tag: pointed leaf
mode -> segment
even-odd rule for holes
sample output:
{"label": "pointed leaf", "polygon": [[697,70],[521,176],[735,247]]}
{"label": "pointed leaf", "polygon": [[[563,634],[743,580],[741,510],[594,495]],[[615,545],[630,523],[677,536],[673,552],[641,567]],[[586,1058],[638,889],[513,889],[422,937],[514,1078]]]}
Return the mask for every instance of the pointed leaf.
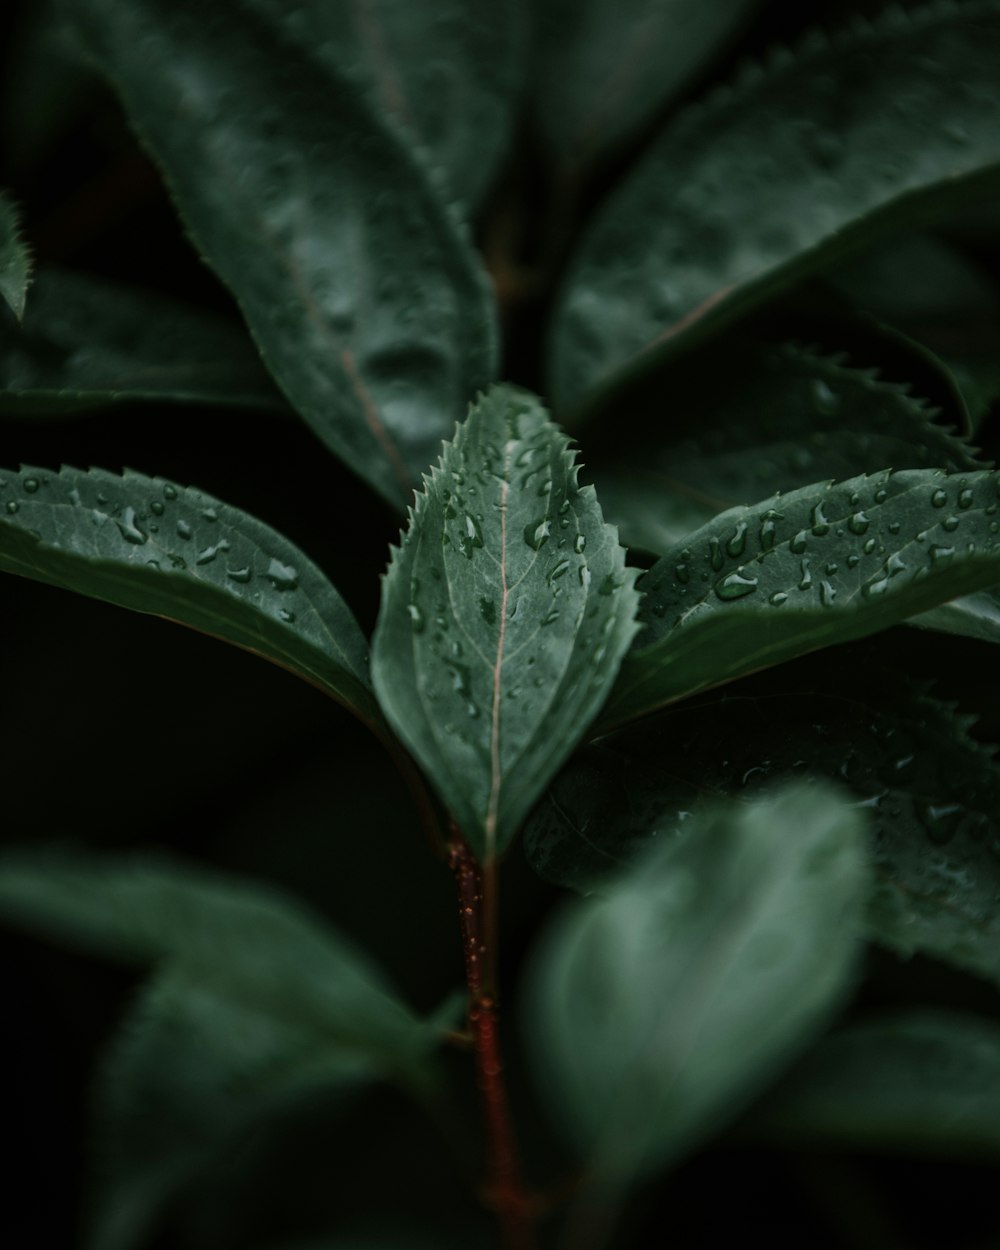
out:
{"label": "pointed leaf", "polygon": [[543,877],[585,892],[601,889],[651,841],[678,838],[706,798],[730,796],[752,799],[759,787],[813,774],[844,784],[871,817],[876,886],[866,918],[870,937],[906,955],[918,950],[1000,983],[1000,921],[994,904],[1000,889],[1000,771],[991,752],[970,738],[967,720],[886,665],[886,655],[866,643],[800,663],[781,680],[777,673],[743,682],[729,694],[709,696],[603,739],[575,755],[535,810],[524,835],[528,859]]}
{"label": "pointed leaf", "polygon": [[750,66],[742,76],[669,124],[632,174],[601,210],[567,279],[555,329],[552,385],[560,405],[575,403],[597,386],[611,386],[636,369],[687,347],[795,279],[839,258],[843,253],[921,211],[928,213],[968,191],[967,183],[1000,180],[1000,98],[995,89],[1000,43],[1000,7],[992,0],[965,4],[935,4],[906,13],[895,7],[871,26],[861,24],[837,37],[813,36],[796,53],[779,52],[765,69]]}
{"label": "pointed leaf", "polygon": [[547,934],[535,964],[527,1019],[542,1091],[550,1100],[556,1120],[586,1153],[597,1176],[620,1188],[678,1158],[736,1112],[828,1019],[849,985],[866,882],[859,814],[828,789],[799,786],[748,807],[721,808],[693,819],[683,840],[652,847],[600,897],[572,904]]}
{"label": "pointed leaf", "polygon": [[634,571],[626,569],[614,529],[604,523],[592,488],[577,488],[577,470],[566,439],[531,395],[500,386],[478,402],[418,494],[408,530],[384,580],[381,609],[373,643],[373,681],[385,716],[423,767],[478,856],[488,859],[509,845],[525,815],[603,703],[635,628]]}
{"label": "pointed leaf", "polygon": [[34,281],[22,328],[0,325],[0,412],[33,414],[70,412],[121,401],[149,400],[281,409],[285,406],[244,330],[235,325],[152,292],[80,274],[45,269]]}
{"label": "pointed leaf", "polygon": [[758,0],[718,0],[710,5],[691,0],[564,0],[544,0],[538,7],[537,123],[555,160],[572,168],[588,165],[621,145],[656,117],[663,107],[697,76],[711,56],[738,31]]}
{"label": "pointed leaf", "polygon": [[132,1250],[146,1244],[170,1201],[213,1168],[227,1164],[246,1136],[266,1132],[269,1121],[288,1112],[307,1099],[342,1094],[379,1074],[370,1056],[350,1040],[346,1043],[334,1032],[287,1020],[266,998],[229,993],[224,983],[207,981],[177,970],[158,974],[129,1013],[102,1066],[96,1090],[94,1140],[99,1165],[93,1183],[87,1245],[95,1250]]}
{"label": "pointed leaf", "polygon": [[31,264],[30,257],[20,235],[20,226],[17,213],[11,201],[0,193],[0,297],[8,306],[19,321],[22,317],[25,309],[26,296],[31,274]]}
{"label": "pointed leaf", "polygon": [[927,406],[901,386],[791,343],[732,362],[722,378],[706,378],[702,370],[680,396],[671,387],[671,407],[627,440],[615,439],[615,448],[604,458],[587,457],[606,515],[619,526],[624,543],[661,554],[729,506],[751,503],[775,491],[789,491],[823,479],[845,480],[883,464],[904,468],[982,469],[971,448],[933,420]]}
{"label": "pointed leaf", "polygon": [[472,209],[481,203],[503,158],[521,85],[524,57],[523,13],[518,0],[436,0],[433,5],[391,0],[342,5],[316,0],[290,7],[281,0],[248,0],[255,9],[335,72],[356,82],[385,121],[397,127],[409,143],[418,147],[434,170],[444,175],[448,191]]}
{"label": "pointed leaf", "polygon": [[86,0],[71,7],[89,48],[119,89],[131,119],[162,167],[183,218],[198,248],[234,293],[270,370],[287,396],[324,442],[388,499],[401,505],[477,386],[489,380],[494,368],[494,312],[482,273],[464,236],[433,189],[419,162],[369,108],[363,92],[234,0],[219,0],[209,11],[195,0]]}
{"label": "pointed leaf", "polygon": [[123,477],[98,470],[82,471],[64,467],[59,473],[25,468],[19,474],[0,473],[0,569],[176,621],[243,647],[303,677],[375,725],[380,718],[369,688],[366,643],[348,607],[320,569],[286,539],[260,521],[197,490],[127,471]]}
{"label": "pointed leaf", "polygon": [[917,627],[931,629],[993,643],[1000,643],[1000,587],[992,588],[959,598],[914,616],[908,623]]}
{"label": "pointed leaf", "polygon": [[803,488],[748,508],[735,508],[723,513],[661,558],[641,580],[643,629],[625,662],[601,720],[604,726],[617,724],[685,696],[821,647],[866,636],[955,596],[990,585],[1000,574],[1000,476],[991,472],[952,475],[930,470],[906,470]]}
{"label": "pointed leaf", "polygon": [[853,1150],[990,1158],[1000,1157],[1000,1029],[995,1022],[963,1013],[927,1009],[897,1013],[838,1031],[822,1041],[762,1103],[746,1126],[751,1135]]}

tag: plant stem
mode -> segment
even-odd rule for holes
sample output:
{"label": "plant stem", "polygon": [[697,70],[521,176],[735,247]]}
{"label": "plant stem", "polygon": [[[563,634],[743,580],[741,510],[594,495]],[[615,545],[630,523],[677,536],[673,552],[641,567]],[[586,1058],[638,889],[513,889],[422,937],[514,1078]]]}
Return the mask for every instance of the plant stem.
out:
{"label": "plant stem", "polygon": [[459,911],[469,998],[468,1026],[472,1041],[488,1140],[488,1167],[485,1197],[500,1221],[504,1250],[534,1250],[536,1203],[525,1189],[504,1077],[497,1006],[496,863],[493,859],[482,870],[454,824],[449,858],[458,884]]}

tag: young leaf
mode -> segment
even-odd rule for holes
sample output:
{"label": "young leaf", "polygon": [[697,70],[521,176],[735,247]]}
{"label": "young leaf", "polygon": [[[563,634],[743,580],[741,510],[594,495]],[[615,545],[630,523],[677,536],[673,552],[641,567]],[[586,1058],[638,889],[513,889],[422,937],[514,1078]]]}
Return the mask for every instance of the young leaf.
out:
{"label": "young leaf", "polygon": [[45,269],[34,280],[22,327],[0,325],[0,412],[20,414],[65,413],[126,400],[171,401],[282,409],[284,405],[244,331],[220,319],[151,292],[80,274]]}
{"label": "young leaf", "polygon": [[468,209],[480,205],[504,155],[521,84],[524,55],[524,14],[518,0],[437,0],[432,4],[379,0],[374,3],[340,5],[317,0],[291,7],[279,0],[249,0],[249,4],[335,72],[358,83],[382,118],[397,127],[410,143],[419,148],[433,169],[444,174],[448,190]]}
{"label": "young leaf", "polygon": [[0,296],[19,320],[23,317],[27,291],[31,274],[31,264],[29,255],[21,238],[18,215],[11,201],[0,193]]}
{"label": "young leaf", "polygon": [[765,69],[750,66],[739,79],[669,123],[633,173],[603,208],[583,244],[564,288],[553,340],[552,388],[560,405],[574,403],[596,386],[612,385],[633,370],[688,346],[806,272],[828,265],[854,245],[968,191],[968,183],[1000,179],[1000,100],[995,89],[1000,42],[1000,7],[992,0],[963,4],[936,4],[907,13],[894,7],[871,26],[860,24],[838,37],[812,36],[795,53],[779,52]]}
{"label": "young leaf", "polygon": [[900,1012],[834,1032],[804,1058],[754,1112],[745,1127],[748,1134],[794,1143],[809,1142],[829,1148],[976,1158],[1000,1157],[1000,1029],[995,1022],[958,1012],[928,1010]]}
{"label": "young leaf", "polygon": [[651,842],[678,838],[706,798],[729,796],[751,800],[761,787],[794,780],[807,772],[844,784],[871,818],[875,888],[867,914],[869,936],[907,956],[917,950],[994,981],[1000,981],[1000,923],[994,902],[1000,890],[1000,863],[996,851],[1000,834],[1000,771],[991,753],[968,736],[969,721],[888,666],[883,650],[864,643],[798,663],[781,683],[774,674],[741,683],[731,694],[712,695],[674,708],[582,750],[570,761],[533,813],[524,835],[528,859],[542,877],[584,892],[601,890]]}
{"label": "young leaf", "polygon": [[373,677],[376,694],[389,722],[417,758],[478,856],[487,860],[510,843],[527,812],[601,706],[635,630],[636,593],[613,527],[605,525],[592,487],[579,488],[568,442],[534,398],[511,387],[496,387],[474,406],[416,498],[408,529],[385,577],[379,618],[373,642]]}
{"label": "young leaf", "polygon": [[290,542],[262,522],[199,491],[127,471],[122,477],[102,471],[64,468],[58,473],[26,468],[17,473],[0,473],[0,569],[183,623],[244,648],[298,674],[374,725],[381,720],[369,687],[366,643],[348,607],[322,572]]}
{"label": "young leaf", "polygon": [[939,471],[905,470],[803,488],[748,508],[734,508],[720,515],[661,558],[641,580],[644,596],[640,618],[646,627],[624,663],[601,721],[607,728],[685,696],[821,647],[865,636],[956,596],[988,586],[1000,576],[1000,477],[991,471],[954,476]]}
{"label": "young leaf", "polygon": [[740,1109],[829,1018],[850,982],[866,882],[859,814],[830,790],[798,786],[742,809],[737,806],[699,813],[679,842],[654,846],[612,884],[606,896],[572,904],[547,934],[534,966],[527,1020],[541,1091],[550,1099],[555,1118],[585,1153],[598,1180],[619,1189],[677,1159]]}
{"label": "young leaf", "polygon": [[93,1182],[87,1244],[93,1250],[134,1250],[147,1243],[166,1207],[191,1182],[230,1162],[245,1136],[265,1132],[269,1121],[292,1111],[305,1100],[340,1095],[380,1075],[377,1062],[352,1039],[284,1017],[283,1004],[267,1002],[267,997],[230,992],[224,981],[206,981],[175,969],[157,974],[127,1016],[102,1065],[95,1093],[94,1146],[99,1163]]}
{"label": "young leaf", "polygon": [[539,128],[555,161],[575,170],[599,160],[650,122],[694,78],[714,53],[736,32],[758,0],[719,0],[709,5],[690,0],[584,0],[545,0],[539,5],[535,111]]}
{"label": "young leaf", "polygon": [[898,469],[937,468],[953,470],[982,468],[970,447],[932,420],[926,405],[900,386],[793,344],[786,344],[733,362],[723,377],[712,379],[697,371],[698,386],[670,399],[672,411],[626,440],[619,439],[604,460],[589,458],[605,514],[619,526],[624,543],[661,554],[725,509],[825,479],[846,480],[880,464]]}
{"label": "young leaf", "polygon": [[430,184],[420,163],[372,111],[360,90],[235,0],[219,0],[208,9],[196,0],[85,0],[70,7],[88,46],[120,92],[132,121],[163,168],[177,205],[199,249],[235,294],[268,366],[289,399],[325,443],[388,499],[400,506],[459,415],[470,393],[494,373],[494,313],[485,282],[468,243]]}
{"label": "young leaf", "polygon": [[406,1071],[440,1031],[438,1024],[420,1021],[396,997],[379,970],[345,937],[322,923],[302,905],[265,886],[157,859],[73,854],[32,854],[21,851],[0,856],[0,917],[7,923],[113,959],[146,965],[165,965],[205,993],[225,997],[237,1008],[271,1015],[292,1033],[312,1030],[360,1068]]}

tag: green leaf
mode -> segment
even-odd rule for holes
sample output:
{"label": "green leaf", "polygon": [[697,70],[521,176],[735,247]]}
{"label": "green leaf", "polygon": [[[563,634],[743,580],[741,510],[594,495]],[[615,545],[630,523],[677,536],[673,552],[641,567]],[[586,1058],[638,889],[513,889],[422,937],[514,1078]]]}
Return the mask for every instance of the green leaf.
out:
{"label": "green leaf", "polygon": [[19,414],[67,413],[121,401],[153,400],[281,409],[285,406],[243,330],[225,321],[152,292],[80,274],[45,269],[35,278],[22,327],[0,325],[0,412]]}
{"label": "green leaf", "polygon": [[366,643],[351,612],[321,570],[285,538],[260,521],[201,492],[128,471],[121,477],[104,471],[63,468],[58,474],[24,467],[19,473],[0,472],[0,569],[182,623],[249,650],[303,677],[374,725],[381,721],[369,686]]}
{"label": "green leaf", "polygon": [[534,967],[527,1018],[541,1091],[549,1098],[555,1118],[586,1155],[597,1178],[618,1189],[663,1167],[698,1144],[756,1093],[829,1018],[850,984],[866,881],[859,814],[828,789],[798,786],[747,807],[732,806],[698,814],[680,841],[653,846],[610,885],[606,896],[572,904],[546,934]]}
{"label": "green leaf", "polygon": [[267,364],[289,399],[324,442],[388,499],[400,506],[461,413],[469,395],[494,373],[494,311],[485,280],[467,240],[432,187],[419,161],[370,109],[361,89],[331,71],[235,0],[220,0],[208,10],[196,0],[85,0],[71,7],[89,48],[115,84],[138,131],[163,168],[177,205],[199,250],[234,292]]}
{"label": "green leaf", "polygon": [[845,480],[871,469],[872,465],[892,465],[895,469],[940,468],[952,470],[982,468],[971,448],[931,419],[932,413],[903,386],[880,380],[872,371],[859,369],[793,344],[731,360],[722,377],[710,378],[701,368],[679,396],[671,386],[669,412],[661,404],[648,423],[626,440],[616,438],[610,454],[587,457],[604,510],[629,545],[661,554],[724,509],[826,479]]}
{"label": "green leaf", "polygon": [[553,343],[552,388],[560,406],[575,403],[598,387],[613,386],[632,371],[686,348],[803,274],[828,265],[865,240],[970,194],[970,187],[1000,180],[1000,98],[995,90],[1000,43],[1000,7],[992,0],[935,5],[905,13],[895,7],[870,26],[859,23],[839,36],[813,35],[794,54],[779,50],[764,69],[750,65],[738,79],[672,121],[599,213],[568,276],[557,316]]}
{"label": "green leaf", "polygon": [[14,851],[0,856],[0,915],[6,923],[79,949],[129,963],[166,966],[192,986],[228,999],[233,1010],[266,1011],[291,1032],[314,1030],[361,1069],[407,1072],[441,1031],[437,1022],[421,1022],[394,995],[380,971],[345,937],[313,916],[303,905],[266,886],[156,858]]}
{"label": "green leaf", "polygon": [[18,320],[22,319],[25,309],[26,296],[31,274],[31,264],[30,257],[21,237],[19,218],[12,202],[4,195],[0,194],[0,297],[7,304]]}
{"label": "green leaf", "polygon": [[843,1149],[955,1157],[996,1158],[1000,1153],[1000,1028],[992,1021],[957,1012],[927,1009],[895,1013],[835,1032],[812,1050],[755,1112],[745,1128],[752,1135]]}
{"label": "green leaf", "polygon": [[608,737],[576,754],[535,810],[524,834],[528,859],[542,877],[584,892],[599,890],[652,841],[678,838],[706,799],[727,796],[752,800],[761,787],[792,781],[808,772],[846,786],[871,819],[876,888],[866,917],[869,936],[907,956],[917,950],[1000,983],[1000,921],[994,904],[1000,889],[1000,771],[991,752],[969,737],[969,721],[891,668],[891,641],[883,649],[866,642],[799,662],[794,668],[744,681],[729,694],[710,695]]}
{"label": "green leaf", "polygon": [[709,5],[690,0],[559,0],[545,0],[539,5],[535,111],[538,125],[548,148],[558,162],[573,169],[593,163],[633,137],[697,76],[705,64],[739,29],[759,0],[719,0]]}
{"label": "green leaf", "polygon": [[913,617],[908,623],[915,626],[971,638],[996,644],[1000,641],[1000,588],[994,587],[977,593],[961,597]]}
{"label": "green leaf", "polygon": [[815,649],[863,637],[952,598],[992,584],[1000,574],[998,475],[987,471],[958,476],[930,470],[902,470],[833,484],[821,483],[772,498],[750,508],[735,508],[723,513],[665,555],[643,576],[641,620],[646,627],[624,662],[601,725],[615,725],[683,697]]}
{"label": "green leaf", "polygon": [[418,495],[407,531],[386,575],[373,647],[373,683],[384,714],[422,766],[478,856],[487,860],[510,844],[525,815],[600,708],[635,629],[634,571],[626,569],[615,531],[604,522],[592,487],[577,487],[577,469],[566,439],[532,396],[508,387],[497,387],[475,405]]}
{"label": "green leaf", "polygon": [[523,23],[525,15],[518,0],[436,0],[433,5],[391,0],[345,5],[316,0],[290,7],[281,0],[249,0],[250,5],[339,76],[349,79],[365,92],[374,109],[420,150],[431,167],[444,175],[447,188],[464,206],[479,207],[494,178],[509,141],[511,124],[521,87],[525,56]]}
{"label": "green leaf", "polygon": [[986,270],[965,257],[957,248],[927,233],[911,233],[864,254],[830,275],[831,284],[859,307],[893,325],[935,352],[948,364],[970,406],[974,427],[980,423],[992,402],[1000,396],[1000,374],[996,346],[1000,336],[1000,290]]}
{"label": "green leaf", "polygon": [[99,1163],[93,1185],[87,1244],[95,1250],[131,1250],[147,1243],[167,1204],[213,1168],[228,1163],[248,1135],[266,1132],[269,1122],[311,1099],[341,1095],[378,1075],[377,1063],[351,1040],[344,1041],[336,1032],[286,1019],[266,997],[231,993],[223,982],[206,980],[175,970],[158,974],[127,1016],[103,1063],[95,1093],[94,1147]]}

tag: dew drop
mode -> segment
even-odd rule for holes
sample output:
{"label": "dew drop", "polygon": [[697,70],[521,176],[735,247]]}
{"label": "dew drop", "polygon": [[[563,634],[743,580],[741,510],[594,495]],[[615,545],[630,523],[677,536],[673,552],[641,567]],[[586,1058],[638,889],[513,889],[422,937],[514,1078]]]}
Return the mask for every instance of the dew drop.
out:
{"label": "dew drop", "polygon": [[787,601],[788,597],[787,593],[779,591],[773,593],[769,598],[769,603],[775,606],[779,606]]}
{"label": "dew drop", "polygon": [[721,544],[718,538],[712,537],[709,543],[709,557],[711,568],[718,573],[723,568],[724,562],[724,556]]}
{"label": "dew drop", "polygon": [[839,409],[840,399],[825,381],[817,378],[812,384],[812,394],[815,410],[824,415],[833,415]]}
{"label": "dew drop", "polygon": [[208,507],[202,511],[201,515],[206,521],[213,522],[218,522],[218,511],[213,507]]}
{"label": "dew drop", "polygon": [[837,592],[830,582],[823,580],[820,584],[820,602],[823,607],[829,607],[833,605]]}
{"label": "dew drop", "polygon": [[955,547],[934,544],[930,547],[929,552],[930,559],[932,564],[937,564],[951,557],[955,554]]}
{"label": "dew drop", "polygon": [[971,489],[966,488],[961,490],[958,495],[958,507],[964,510],[972,506],[974,497]]}
{"label": "dew drop", "polygon": [[860,558],[857,554],[853,553],[848,556],[846,561],[848,568],[852,569],[856,567],[860,561]]}
{"label": "dew drop", "polygon": [[850,532],[856,535],[861,535],[868,531],[870,523],[869,519],[863,511],[860,511],[851,515],[848,520],[847,525]]}
{"label": "dew drop", "polygon": [[233,581],[242,584],[248,584],[252,579],[252,571],[250,567],[245,566],[240,568],[227,570],[227,577]]}
{"label": "dew drop", "polygon": [[165,510],[165,506],[161,500],[153,500],[150,504],[151,511],[158,516],[162,516]]}
{"label": "dew drop", "polygon": [[812,578],[809,566],[809,559],[802,559],[800,563],[801,577],[797,587],[803,591],[809,589],[812,584]]}
{"label": "dew drop", "polygon": [[806,530],[801,530],[792,538],[789,545],[790,549],[793,554],[800,555],[807,549],[808,541]]}
{"label": "dew drop", "polygon": [[876,504],[880,504],[884,503],[888,496],[888,491],[884,486],[877,489],[874,494],[874,501]]}
{"label": "dew drop", "polygon": [[941,522],[942,528],[947,532],[954,532],[958,527],[960,522],[958,516],[950,515]]}
{"label": "dew drop", "polygon": [[581,554],[584,552],[586,545],[586,537],[582,534],[578,534],[574,542],[573,550],[577,554]]}
{"label": "dew drop", "polygon": [[551,531],[551,523],[546,517],[526,525],[524,532],[524,540],[533,550],[538,551],[549,538]]}
{"label": "dew drop", "polygon": [[559,619],[560,614],[558,610],[553,609],[546,614],[542,619],[540,624],[544,627],[552,624]]}
{"label": "dew drop", "polygon": [[554,582],[564,576],[570,567],[570,561],[566,558],[557,563],[550,573],[548,579],[550,583]]}
{"label": "dew drop", "polygon": [[33,494],[37,492],[39,488],[39,482],[37,478],[33,477],[28,477],[23,480],[22,486],[25,492],[29,494]]}
{"label": "dew drop", "polygon": [[830,531],[830,524],[823,512],[823,507],[822,503],[817,503],[813,509],[812,516],[812,525],[811,527],[813,535],[820,537],[824,536]]}
{"label": "dew drop", "polygon": [[280,607],[277,614],[280,620],[286,623],[294,623],[295,619],[295,614],[293,611]]}
{"label": "dew drop", "polygon": [[876,545],[876,541],[874,538],[870,538],[864,543],[863,550],[864,554],[871,554],[874,552]]}
{"label": "dew drop", "polygon": [[123,538],[128,542],[135,545],[142,545],[147,541],[148,535],[138,527],[136,513],[134,507],[129,506],[124,509],[123,517],[115,522]]}
{"label": "dew drop", "polygon": [[938,488],[933,491],[930,499],[932,506],[939,508],[946,505],[948,498],[946,490]]}
{"label": "dew drop", "polygon": [[193,534],[192,527],[188,522],[182,519],[177,521],[176,532],[179,537],[186,540],[192,539]]}
{"label": "dew drop", "polygon": [[728,575],[717,583],[714,588],[718,598],[724,601],[729,601],[742,598],[754,592],[758,585],[758,579],[745,577],[741,569]]}
{"label": "dew drop", "polygon": [[413,632],[418,634],[424,631],[425,621],[422,611],[417,604],[411,602],[407,606]]}
{"label": "dew drop", "polygon": [[198,553],[195,561],[196,565],[206,565],[213,562],[219,553],[228,551],[230,545],[225,540],[220,543],[206,547]]}
{"label": "dew drop", "polygon": [[11,500],[6,503],[6,510],[8,514],[13,515],[18,511],[19,504],[15,501]]}
{"label": "dew drop", "polygon": [[472,559],[475,549],[483,547],[483,541],[479,524],[473,516],[466,514],[464,532],[459,535],[458,542],[459,550],[468,559]]}
{"label": "dew drop", "polygon": [[745,548],[748,527],[746,522],[740,522],[737,526],[733,534],[728,541],[726,545],[726,549],[729,556],[736,558],[742,554]]}
{"label": "dew drop", "polygon": [[275,558],[272,558],[267,569],[266,576],[274,588],[280,592],[294,591],[298,586],[298,574],[294,566],[284,564]]}
{"label": "dew drop", "polygon": [[783,519],[783,515],[773,510],[768,510],[764,515],[761,524],[759,538],[761,548],[766,551],[772,549],[776,540],[776,522]]}
{"label": "dew drop", "polygon": [[172,484],[165,484],[163,487],[163,495],[168,501],[172,501],[176,499],[178,494],[177,490]]}

